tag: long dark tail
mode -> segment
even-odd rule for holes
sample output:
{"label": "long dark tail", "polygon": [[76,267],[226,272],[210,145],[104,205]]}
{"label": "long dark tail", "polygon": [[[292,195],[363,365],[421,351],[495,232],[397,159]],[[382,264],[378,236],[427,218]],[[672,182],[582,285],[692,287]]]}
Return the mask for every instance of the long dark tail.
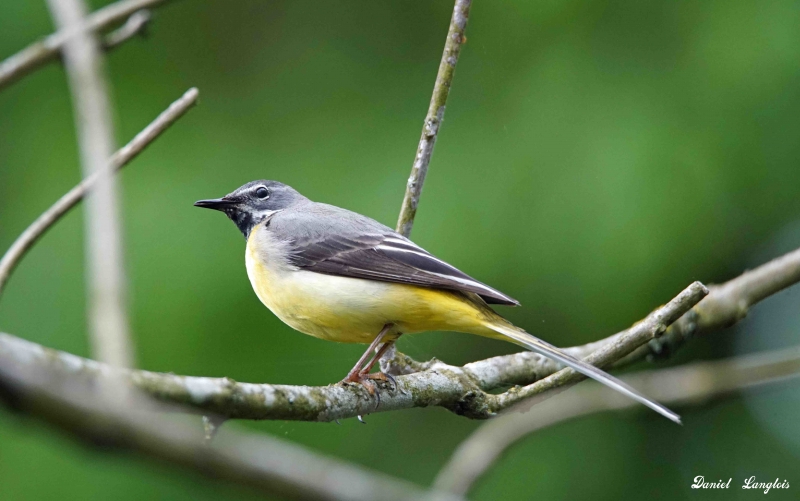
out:
{"label": "long dark tail", "polygon": [[509,323],[491,322],[484,325],[490,329],[500,334],[511,341],[532,351],[557,361],[647,406],[676,423],[681,424],[680,416],[660,404],[648,398],[627,384],[602,370],[572,356],[552,345],[539,339]]}

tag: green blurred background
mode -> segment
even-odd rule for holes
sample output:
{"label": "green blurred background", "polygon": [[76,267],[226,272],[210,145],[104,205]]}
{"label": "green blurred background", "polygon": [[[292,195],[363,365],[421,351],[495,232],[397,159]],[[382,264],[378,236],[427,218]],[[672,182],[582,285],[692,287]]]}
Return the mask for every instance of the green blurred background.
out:
{"label": "green blurred background", "polygon": [[[476,1],[413,235],[416,242],[465,271],[521,300],[523,307],[501,311],[533,333],[561,346],[588,342],[625,328],[693,281],[720,282],[800,244],[800,3],[793,1]],[[258,382],[324,385],[342,378],[364,346],[332,344],[295,333],[259,304],[246,278],[242,235],[221,215],[191,207],[196,199],[220,196],[255,178],[285,181],[311,198],[352,209],[394,226],[435,76],[452,7],[452,1],[183,1],[157,9],[148,39],[130,41],[107,58],[120,146],[192,85],[201,89],[200,105],[131,164],[121,176],[131,312],[139,365],[146,369]],[[789,480],[790,490],[769,492],[770,499],[796,499],[800,483],[800,394],[792,383],[695,408],[682,408],[683,428],[644,410],[586,418],[537,433],[510,451],[477,487],[473,499],[706,499],[757,499],[764,494],[739,489],[743,477]],[[250,499],[257,494],[133,456],[91,450],[4,409],[0,411],[0,499]],[[71,105],[62,67],[53,63],[0,93],[0,248],[5,249],[34,218],[80,178]],[[233,423],[427,485],[457,444],[480,424],[439,409],[416,409],[330,424],[283,422]],[[81,209],[76,210],[50,231],[16,271],[0,304],[0,329],[49,346],[88,357],[84,296]],[[794,288],[758,307],[742,325],[693,343],[669,363],[722,357],[798,344],[800,290]],[[435,333],[400,340],[400,349],[421,360],[434,356],[455,364],[515,351],[512,345],[457,334]],[[0,58],[9,56],[53,29],[43,0],[0,1]],[[733,480],[731,492],[699,492],[689,488],[695,475]]]}

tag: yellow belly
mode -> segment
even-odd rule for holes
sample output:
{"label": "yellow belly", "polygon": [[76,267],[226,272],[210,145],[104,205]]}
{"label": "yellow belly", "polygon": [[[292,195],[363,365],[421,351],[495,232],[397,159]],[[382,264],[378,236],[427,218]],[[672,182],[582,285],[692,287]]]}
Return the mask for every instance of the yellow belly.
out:
{"label": "yellow belly", "polygon": [[328,275],[304,270],[293,270],[268,262],[268,253],[258,247],[258,241],[251,233],[246,252],[247,272],[254,290],[262,303],[284,322],[299,331],[320,338],[339,342],[370,343],[386,324],[394,324],[394,333],[414,333],[432,330],[458,331],[496,337],[496,333],[484,326],[491,312],[488,308],[482,308],[458,293],[408,285]]}

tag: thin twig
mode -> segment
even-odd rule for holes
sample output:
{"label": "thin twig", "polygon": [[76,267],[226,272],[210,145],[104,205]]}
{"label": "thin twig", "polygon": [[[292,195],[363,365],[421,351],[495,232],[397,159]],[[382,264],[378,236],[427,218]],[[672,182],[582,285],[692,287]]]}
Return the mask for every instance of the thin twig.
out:
{"label": "thin twig", "polygon": [[721,285],[713,285],[709,287],[709,295],[695,307],[669,328],[664,336],[641,347],[620,362],[626,364],[645,358],[667,358],[690,339],[730,326],[738,322],[748,314],[750,308],[762,300],[788,287],[800,282],[800,248],[745,273]]}
{"label": "thin twig", "polygon": [[[0,260],[0,297],[11,274],[25,254],[44,233],[73,207],[78,204],[95,185],[101,173],[95,173],[82,181],[64,195],[42,214],[30,225],[22,233],[13,243]],[[174,102],[125,146],[119,150],[111,157],[108,168],[117,171],[126,165],[132,160],[176,121],[181,117],[196,103],[199,91],[195,88],[190,88],[184,95]]]}
{"label": "thin twig", "polygon": [[[592,365],[603,368],[621,359],[636,349],[663,334],[669,326],[702,300],[708,293],[707,288],[699,282],[694,282],[669,303],[653,312],[644,319],[622,333],[614,337],[589,355],[583,360]],[[506,409],[524,400],[527,406],[536,404],[545,398],[550,398],[587,377],[570,368],[565,368],[526,387],[504,393],[497,396],[497,410]],[[560,392],[548,391],[560,387]],[[535,395],[540,395],[536,400],[530,398]],[[546,396],[541,396],[546,392]]]}
{"label": "thin twig", "polygon": [[[6,86],[47,63],[58,59],[67,37],[66,31],[58,31],[30,45],[16,54],[6,59],[0,63],[0,90]],[[143,9],[156,7],[170,0],[123,0],[102,8],[93,13],[86,21],[87,29],[94,32],[102,32],[123,21]]]}
{"label": "thin twig", "polygon": [[143,34],[152,18],[152,13],[148,10],[144,9],[136,12],[130,16],[126,22],[122,26],[106,35],[103,40],[103,49],[106,51],[113,49],[137,35]]}
{"label": "thin twig", "polygon": [[[396,387],[385,383],[377,389],[378,395],[372,395],[361,385],[334,385],[323,387],[238,383],[228,378],[193,377],[143,371],[126,371],[122,374],[141,390],[163,401],[188,405],[200,412],[231,418],[318,421],[329,421],[377,412],[384,412],[418,407],[439,406],[468,417],[485,419],[493,416],[516,401],[513,397],[486,393],[480,386],[482,380],[493,379],[498,368],[491,364],[472,364],[470,369],[438,363],[425,371],[396,377]],[[7,334],[0,334],[0,354],[30,365],[56,365],[64,372],[98,381],[116,374],[108,365],[43,347]],[[665,322],[677,317],[690,308],[702,297],[702,285],[693,284],[689,288],[649,317]]]}
{"label": "thin twig", "polygon": [[103,62],[95,33],[85,28],[86,7],[83,0],[47,0],[55,24],[60,30],[68,34],[62,50],[71,92],[84,179],[98,173],[95,188],[87,199],[87,209],[85,213],[87,294],[89,323],[93,352],[102,361],[118,367],[133,367],[133,352],[130,339],[125,296],[124,268],[116,181],[108,165],[114,150],[114,134]]}
{"label": "thin twig", "polygon": [[165,414],[163,406],[155,406],[148,399],[124,409],[103,406],[95,380],[61,370],[58,366],[35,367],[0,353],[0,401],[44,420],[70,435],[85,439],[90,444],[115,445],[114,449],[104,446],[103,451],[125,448],[187,467],[206,475],[255,488],[265,493],[296,499],[343,501],[369,501],[375,499],[398,501],[426,500],[457,501],[459,496],[428,491],[414,484],[310,451],[303,447],[264,435],[227,429],[210,443],[204,440],[199,424]]}
{"label": "thin twig", "polygon": [[432,96],[424,123],[419,144],[408,181],[396,229],[401,234],[408,237],[412,229],[421,193],[439,130],[444,116],[446,103],[452,82],[461,47],[466,41],[465,31],[469,15],[471,0],[456,0]]}
{"label": "thin twig", "polygon": [[[481,426],[461,443],[438,475],[434,484],[436,488],[465,496],[475,483],[500,457],[508,448],[535,431],[576,418],[604,411],[625,409],[636,406],[634,402],[600,385],[592,384],[583,386],[539,406],[530,412],[506,414]],[[800,348],[796,347],[771,353],[762,353],[713,362],[699,362],[679,367],[634,374],[621,378],[634,387],[665,404],[702,404],[711,399],[770,383],[780,382],[800,375]]]}

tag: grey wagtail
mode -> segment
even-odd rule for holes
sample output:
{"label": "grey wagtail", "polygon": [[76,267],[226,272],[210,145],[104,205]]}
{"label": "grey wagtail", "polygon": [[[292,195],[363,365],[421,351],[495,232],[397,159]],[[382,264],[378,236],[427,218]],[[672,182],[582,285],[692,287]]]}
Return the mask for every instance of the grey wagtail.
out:
{"label": "grey wagtail", "polygon": [[515,326],[492,310],[487,304],[520,305],[516,300],[474,279],[423,249],[398,233],[370,218],[338,207],[311,201],[289,186],[276,181],[262,180],[248,183],[222,198],[197,201],[196,206],[222,211],[235,223],[247,241],[245,258],[248,277],[257,296],[279,319],[300,332],[331,341],[371,344],[343,382],[358,382],[374,393],[373,380],[387,380],[383,373],[370,374],[373,366],[400,335],[438,330],[463,332],[512,342],[570,367],[640,402],[676,422],[680,422],[678,415],[605,372],[574,357]]}

